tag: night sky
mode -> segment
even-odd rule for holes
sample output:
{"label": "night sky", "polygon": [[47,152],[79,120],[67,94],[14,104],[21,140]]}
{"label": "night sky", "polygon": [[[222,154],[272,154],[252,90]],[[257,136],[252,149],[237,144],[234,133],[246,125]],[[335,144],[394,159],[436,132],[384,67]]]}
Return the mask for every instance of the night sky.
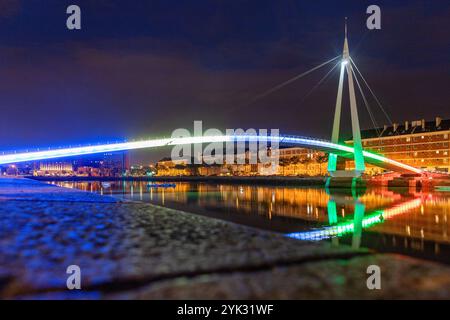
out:
{"label": "night sky", "polygon": [[[193,120],[203,120],[205,128],[280,128],[282,133],[296,134],[330,138],[338,78],[337,69],[329,80],[310,95],[304,97],[328,70],[328,66],[254,103],[250,103],[256,95],[341,53],[342,49],[344,16],[349,18],[349,38],[351,54],[393,120],[400,122],[424,118],[450,117],[450,4],[449,0],[417,1],[347,1],[181,0],[141,1],[95,0],[0,0],[0,150],[152,137],[167,136],[176,128],[192,128]],[[82,31],[69,31],[66,27],[66,7],[71,4],[80,5],[82,12]],[[366,7],[371,4],[380,5],[382,12],[382,30],[368,31],[366,27]],[[359,101],[360,118],[363,128],[371,128],[371,122],[363,104]],[[373,101],[369,101],[380,125],[387,123]],[[145,158],[143,152],[134,154],[135,163]],[[344,126],[349,129],[349,113],[345,113]],[[159,152],[147,159],[160,158]]]}

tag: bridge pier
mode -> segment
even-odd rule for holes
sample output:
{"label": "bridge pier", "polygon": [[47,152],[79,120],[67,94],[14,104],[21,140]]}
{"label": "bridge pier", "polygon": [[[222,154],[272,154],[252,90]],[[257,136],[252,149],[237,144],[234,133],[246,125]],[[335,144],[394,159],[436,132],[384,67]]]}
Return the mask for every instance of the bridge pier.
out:
{"label": "bridge pier", "polygon": [[361,178],[357,177],[328,177],[326,183],[326,188],[329,189],[341,188],[352,189],[365,189],[367,185],[365,180]]}
{"label": "bridge pier", "polygon": [[407,188],[424,189],[433,188],[436,183],[433,179],[431,179],[428,177],[409,175],[406,175],[398,177],[388,181],[388,187],[400,187]]}

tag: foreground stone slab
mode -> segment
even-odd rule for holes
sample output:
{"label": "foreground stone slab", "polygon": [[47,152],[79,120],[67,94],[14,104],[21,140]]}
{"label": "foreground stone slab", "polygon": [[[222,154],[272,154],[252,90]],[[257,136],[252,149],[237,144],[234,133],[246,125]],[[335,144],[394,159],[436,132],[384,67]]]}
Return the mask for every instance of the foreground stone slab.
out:
{"label": "foreground stone slab", "polygon": [[[302,263],[296,265],[284,266],[280,265],[269,269],[252,272],[236,272],[228,274],[212,274],[189,278],[184,277],[155,283],[131,292],[113,295],[107,297],[114,299],[450,299],[450,268],[439,264],[430,263],[397,255],[386,255],[357,256],[346,259],[336,259]],[[366,267],[374,264],[381,267],[381,290],[369,290],[366,284],[367,278]]]}
{"label": "foreground stone slab", "polygon": [[224,273],[242,270],[249,271],[270,268],[280,264],[292,264],[311,260],[362,254],[363,250],[355,252],[347,248],[333,249],[326,245],[321,245],[288,239],[281,235],[262,231],[218,220],[142,203],[120,202],[113,198],[31,182],[5,182],[5,189],[0,179],[0,193],[3,197],[0,204],[0,298],[12,298],[31,295],[35,297],[52,292],[58,292],[57,296],[66,296],[66,268],[70,265],[79,265],[82,271],[82,292],[70,292],[69,294],[78,297],[90,297],[137,287],[156,281],[215,272]]}
{"label": "foreground stone slab", "polygon": [[[324,244],[303,242],[287,238],[282,235],[263,231],[227,222],[143,203],[121,202],[114,198],[54,186],[24,179],[0,179],[0,294],[0,298],[9,299],[261,299],[295,299],[450,298],[450,267],[395,255],[377,255],[362,249],[357,251],[345,246],[337,248]],[[66,287],[68,265],[79,265],[82,272],[82,291],[69,291]],[[372,264],[380,265],[382,272],[382,290],[368,290],[366,268]]]}

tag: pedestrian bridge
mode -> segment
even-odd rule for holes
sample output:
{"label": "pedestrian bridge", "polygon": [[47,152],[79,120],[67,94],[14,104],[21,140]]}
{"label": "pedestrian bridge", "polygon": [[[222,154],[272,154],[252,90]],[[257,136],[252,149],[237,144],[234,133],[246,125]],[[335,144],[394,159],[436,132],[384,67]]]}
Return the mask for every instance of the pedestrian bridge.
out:
{"label": "pedestrian bridge", "polygon": [[[272,88],[266,92],[257,96],[256,101],[274,92],[322,67],[338,60],[332,68],[313,89],[317,88],[332,72],[336,67],[340,66],[340,74],[331,141],[327,141],[313,138],[293,136],[266,136],[241,134],[243,135],[222,135],[158,139],[74,147],[32,151],[34,152],[18,152],[0,155],[0,164],[6,164],[93,154],[99,153],[112,152],[180,145],[204,143],[247,141],[264,141],[277,143],[281,146],[294,146],[323,151],[330,154],[328,170],[332,176],[339,171],[336,167],[337,157],[355,160],[355,169],[350,174],[354,177],[358,177],[364,172],[366,163],[401,173],[421,174],[422,170],[368,151],[364,151],[362,145],[353,78],[355,79],[375,128],[376,124],[357,76],[359,75],[362,81],[367,87],[382,111],[392,124],[386,112],[351,57],[350,58],[347,36],[347,26],[345,25],[344,47],[342,56],[337,56]],[[353,141],[354,147],[337,143],[339,141],[340,121],[342,109],[343,83],[345,72],[347,74],[349,91]]]}
{"label": "pedestrian bridge", "polygon": [[[278,143],[280,147],[285,146],[300,147],[317,150],[338,155],[345,158],[354,159],[354,149],[350,146],[333,143],[329,141],[305,137],[281,135],[280,136],[242,135],[218,135],[216,136],[205,136],[173,138],[153,139],[136,141],[73,147],[54,149],[40,150],[29,152],[19,152],[4,154],[0,154],[0,164],[8,164],[41,160],[96,154],[108,152],[115,152],[169,146],[183,145],[203,143],[220,143],[244,141],[266,141],[269,143]],[[397,172],[404,173],[421,174],[422,170],[368,151],[363,151],[364,161],[373,165]]]}

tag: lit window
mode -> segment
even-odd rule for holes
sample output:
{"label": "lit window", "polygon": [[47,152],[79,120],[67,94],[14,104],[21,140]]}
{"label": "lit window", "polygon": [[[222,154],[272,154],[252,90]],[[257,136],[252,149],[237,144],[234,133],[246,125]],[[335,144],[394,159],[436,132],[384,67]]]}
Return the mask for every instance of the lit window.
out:
{"label": "lit window", "polygon": [[424,139],[424,136],[421,136],[421,139]]}

